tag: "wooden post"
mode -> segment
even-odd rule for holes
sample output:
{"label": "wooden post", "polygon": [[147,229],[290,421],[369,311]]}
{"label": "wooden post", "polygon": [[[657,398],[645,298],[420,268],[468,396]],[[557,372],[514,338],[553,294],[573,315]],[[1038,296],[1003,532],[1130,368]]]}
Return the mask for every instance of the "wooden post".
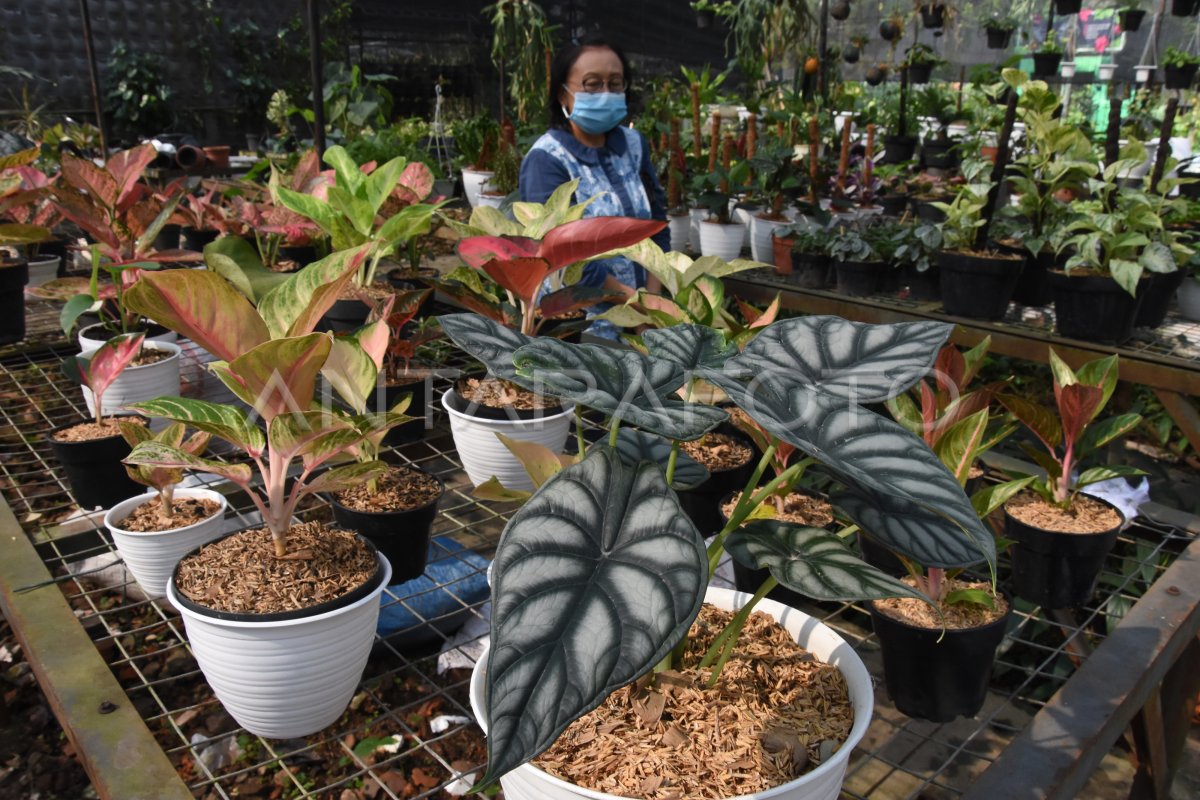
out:
{"label": "wooden post", "polygon": [[691,86],[692,115],[693,121],[694,157],[697,159],[701,158],[703,145],[702,138],[700,116],[699,83],[693,82]]}
{"label": "wooden post", "polygon": [[708,169],[710,173],[715,171],[720,150],[720,113],[714,110],[711,120],[711,133]]}
{"label": "wooden post", "polygon": [[1170,140],[1179,102],[1178,95],[1170,97],[1164,112],[1164,118],[1160,133],[1159,143],[1150,183],[1150,192],[1156,192],[1158,184],[1163,177],[1166,162],[1171,152]]}
{"label": "wooden post", "polygon": [[728,174],[732,161],[732,156],[735,144],[731,135],[726,132],[722,144],[722,162],[723,172],[720,181],[720,192],[723,194],[728,194],[730,190],[730,186],[728,178]]}
{"label": "wooden post", "polygon": [[870,123],[867,127],[867,131],[865,157],[863,173],[863,179],[862,196],[860,196],[860,206],[864,197],[869,197],[873,205],[874,197],[874,192],[870,189],[873,173],[873,162],[876,127],[874,123]]}
{"label": "wooden post", "polygon": [[818,188],[819,173],[818,164],[818,158],[820,142],[820,134],[819,123],[815,115],[809,119],[809,148],[810,188],[811,201],[814,205],[818,204],[819,195]]}
{"label": "wooden post", "polygon": [[80,0],[84,37],[85,53],[88,60],[89,76],[94,111],[96,118],[101,147],[101,157],[107,160],[108,154],[108,130],[103,111],[99,86],[98,72],[94,50],[93,38],[88,0]]}
{"label": "wooden post", "polygon": [[308,16],[311,81],[313,100],[314,124],[314,144],[318,157],[322,157],[326,147],[324,110],[323,105],[323,73],[320,28],[320,0],[308,0],[307,8]]}
{"label": "wooden post", "polygon": [[1114,163],[1119,157],[1119,146],[1121,115],[1123,101],[1121,87],[1115,80],[1110,88],[1108,121],[1106,133],[1105,148],[1105,160],[1106,164]]}
{"label": "wooden post", "polygon": [[1003,124],[998,143],[998,152],[991,176],[992,186],[989,192],[987,202],[983,210],[984,222],[977,230],[974,246],[975,251],[983,251],[986,247],[991,226],[999,199],[1001,182],[1004,178],[1010,152],[1010,141],[1016,117],[1018,95],[1014,90],[1009,95]]}
{"label": "wooden post", "polygon": [[671,210],[677,208],[681,205],[681,188],[679,179],[683,161],[680,149],[680,119],[672,117],[670,121],[670,131],[668,155],[668,204]]}
{"label": "wooden post", "polygon": [[747,158],[752,158],[756,155],[757,135],[757,122],[756,115],[752,111],[747,118],[746,149],[746,154]]}

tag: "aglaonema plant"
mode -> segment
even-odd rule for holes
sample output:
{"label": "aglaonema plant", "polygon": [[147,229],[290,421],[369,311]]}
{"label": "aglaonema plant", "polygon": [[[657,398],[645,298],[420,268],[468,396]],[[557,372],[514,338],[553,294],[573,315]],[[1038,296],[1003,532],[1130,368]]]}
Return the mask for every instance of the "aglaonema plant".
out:
{"label": "aglaonema plant", "polygon": [[1137,468],[1126,465],[1108,465],[1089,468],[1076,475],[1076,470],[1085,457],[1134,429],[1141,421],[1141,416],[1134,413],[1121,414],[1095,422],[1115,389],[1118,378],[1118,357],[1114,355],[1088,362],[1075,371],[1050,348],[1049,352],[1056,408],[1050,409],[1020,396],[1000,393],[997,400],[1026,428],[1035,436],[1041,447],[1026,443],[1021,447],[1047,474],[1032,479],[1028,487],[1049,504],[1068,511],[1072,509],[1078,493],[1087,486],[1114,478],[1143,474]]}
{"label": "aglaonema plant", "polygon": [[[120,430],[127,443],[133,448],[144,442],[155,441],[197,458],[205,452],[211,438],[209,432],[197,431],[185,440],[186,428],[183,424],[173,423],[156,434],[146,426],[134,423],[119,421]],[[174,490],[184,477],[181,469],[146,465],[126,466],[127,472],[132,480],[157,492],[159,500],[158,517],[163,524],[170,524],[174,510]]]}
{"label": "aglaonema plant", "polygon": [[104,420],[104,396],[107,390],[139,353],[144,339],[144,333],[118,335],[107,341],[96,350],[87,356],[80,356],[76,360],[80,377],[84,385],[92,391],[94,398],[94,415],[96,424],[102,424]]}
{"label": "aglaonema plant", "polygon": [[[833,532],[771,520],[748,521],[752,511],[803,467],[797,462],[759,488],[758,484],[779,447],[769,445],[726,525],[709,547],[682,510],[674,489],[680,442],[697,439],[728,418],[721,408],[679,400],[677,391],[696,376],[716,385],[772,437],[811,458],[842,487],[831,503],[889,547],[925,564],[948,569],[984,562],[993,568],[996,548],[957,481],[923,442],[900,426],[862,407],[905,392],[929,371],[952,326],[928,321],[875,327],[820,315],[786,320],[767,326],[741,351],[713,328],[686,324],[645,333],[646,353],[525,336],[475,314],[442,316],[446,334],[498,377],[601,413],[610,433],[581,459],[546,479],[507,524],[491,570],[493,611],[485,699],[489,728],[487,784],[548,748],[571,722],[602,703],[611,692],[664,664],[690,628],[723,548],[735,551],[772,573],[749,607],[780,583],[815,599],[842,600],[921,595],[916,590],[858,560]],[[749,612],[737,615],[706,657],[706,665],[719,670]],[[624,427],[658,443],[657,447],[620,448]]]}
{"label": "aglaonema plant", "polygon": [[[132,406],[141,413],[182,423],[222,439],[244,451],[250,463],[226,463],[197,456],[162,441],[147,441],[136,445],[125,464],[209,472],[227,479],[246,492],[261,515],[279,558],[304,557],[304,553],[288,553],[287,536],[297,505],[308,494],[342,490],[379,476],[388,466],[375,459],[321,469],[333,459],[349,456],[368,438],[408,419],[402,415],[343,413],[315,406],[317,379],[323,373],[355,408],[363,386],[374,387],[382,348],[386,346],[386,324],[376,321],[350,337],[339,338],[313,329],[369,255],[370,244],[350,251],[338,252],[299,271],[263,297],[256,309],[234,286],[214,272],[188,270],[146,274],[127,298],[132,307],[191,339],[219,358],[209,368],[249,408],[181,397],[163,397]],[[300,470],[289,485],[289,471],[298,460]],[[251,414],[265,422],[266,433],[255,424]]]}

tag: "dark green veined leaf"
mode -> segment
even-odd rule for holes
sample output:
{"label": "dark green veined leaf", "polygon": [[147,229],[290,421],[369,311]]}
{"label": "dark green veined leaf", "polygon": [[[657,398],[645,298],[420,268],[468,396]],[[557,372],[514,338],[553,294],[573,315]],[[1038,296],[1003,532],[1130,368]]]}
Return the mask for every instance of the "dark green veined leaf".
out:
{"label": "dark green veined leaf", "polygon": [[1076,446],[1076,455],[1093,452],[1114,440],[1128,433],[1138,426],[1142,420],[1141,416],[1135,413],[1129,413],[1107,418],[1096,424],[1088,427]]}
{"label": "dark green veined leaf", "polygon": [[[672,443],[660,436],[630,428],[622,427],[618,432],[617,451],[627,466],[633,467],[643,461],[658,463],[665,473],[669,460]],[[681,451],[677,455],[672,487],[678,491],[690,489],[700,485],[708,478],[710,473],[706,467]]]}
{"label": "dark green veined leaf", "polygon": [[697,438],[726,419],[728,414],[715,407],[683,402],[668,396],[683,384],[684,374],[678,366],[664,360],[656,360],[639,353],[598,345],[574,345],[542,337],[519,349],[513,357],[518,376],[517,381],[527,388],[577,402],[646,430],[672,439],[689,440]]}
{"label": "dark green veined leaf", "polygon": [[981,519],[985,518],[1002,506],[1010,499],[1035,480],[1035,476],[1026,476],[998,484],[989,485],[975,492],[970,498],[972,505]]}
{"label": "dark green veined leaf", "polygon": [[260,455],[266,447],[266,438],[262,430],[252,424],[242,410],[233,406],[195,399],[172,397],[163,397],[128,405],[133,410],[150,417],[159,417],[187,424],[199,430],[213,434],[248,452],[252,456]]}
{"label": "dark green veined leaf", "polygon": [[729,342],[721,331],[704,326],[689,324],[684,324],[662,329],[647,330],[642,336],[651,357],[664,359],[677,365],[687,373],[701,368],[720,369],[730,357],[737,354],[736,348]]}
{"label": "dark green veined leaf", "polygon": [[488,783],[547,749],[571,722],[600,704],[611,692],[651,670],[684,635],[700,608],[707,576],[704,542],[667,487],[660,467],[646,462],[631,469],[609,448],[599,448],[549,481],[512,517],[501,538],[493,567],[491,646],[487,665],[488,771],[481,783]]}
{"label": "dark green veined leaf", "polygon": [[704,376],[726,392],[732,400],[770,433],[820,461],[824,468],[846,487],[847,492],[834,500],[862,527],[873,532],[885,544],[927,566],[954,568],[996,559],[993,538],[981,524],[956,479],[925,444],[897,424],[842,399],[816,392],[804,386],[782,387],[769,376],[746,385],[714,370],[705,370]]}
{"label": "dark green veined leaf", "polygon": [[923,597],[916,589],[862,561],[836,536],[824,529],[801,526],[773,520],[757,520],[749,523],[729,534],[724,547],[740,564],[751,569],[766,568],[783,585],[810,598],[831,601],[852,601],[893,597]]}
{"label": "dark green veined leaf", "polygon": [[782,320],[762,330],[741,354],[729,361],[727,367],[735,376],[749,378],[769,372],[779,380],[809,386],[823,393],[861,403],[881,402],[907,390],[929,371],[952,329],[952,325],[935,322],[922,322],[876,325],[854,322],[831,316],[811,316]]}
{"label": "dark green veined leaf", "polygon": [[490,372],[497,377],[508,380],[516,379],[516,370],[513,365],[513,354],[521,347],[534,341],[534,339],[479,315],[463,313],[459,314],[443,315],[438,318],[443,330],[459,347],[475,358],[484,363]]}

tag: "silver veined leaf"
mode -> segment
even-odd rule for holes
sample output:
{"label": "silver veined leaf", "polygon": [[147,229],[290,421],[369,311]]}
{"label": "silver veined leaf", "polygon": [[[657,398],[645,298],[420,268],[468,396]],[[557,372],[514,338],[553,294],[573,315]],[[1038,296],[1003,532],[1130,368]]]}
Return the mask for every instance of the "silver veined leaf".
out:
{"label": "silver veined leaf", "polygon": [[[672,446],[671,442],[659,436],[635,429],[623,427],[618,431],[617,451],[627,466],[635,466],[644,460],[659,464],[665,474]],[[677,455],[672,487],[679,492],[695,488],[708,479],[710,473],[705,466],[681,451]]]}
{"label": "silver veined leaf", "polygon": [[737,348],[729,342],[721,331],[705,326],[690,324],[684,324],[665,328],[648,330],[642,335],[650,356],[671,362],[688,372],[703,368],[720,369],[730,357],[737,354]]}
{"label": "silver veined leaf", "polygon": [[475,358],[484,363],[490,373],[501,379],[512,380],[517,376],[512,363],[512,357],[516,350],[535,339],[477,314],[469,313],[441,315],[439,321],[443,330],[459,347]]}

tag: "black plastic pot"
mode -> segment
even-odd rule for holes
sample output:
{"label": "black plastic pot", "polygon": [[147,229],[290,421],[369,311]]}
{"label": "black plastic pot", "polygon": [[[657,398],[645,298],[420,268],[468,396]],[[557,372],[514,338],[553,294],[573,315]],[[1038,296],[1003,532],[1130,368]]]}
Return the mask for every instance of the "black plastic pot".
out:
{"label": "black plastic pot", "polygon": [[915,85],[928,83],[932,76],[934,64],[930,63],[915,63],[907,66],[908,77],[910,85]]}
{"label": "black plastic pot", "polygon": [[940,3],[932,3],[920,5],[920,13],[924,29],[938,29],[944,27],[946,6]]}
{"label": "black plastic pot", "polygon": [[121,501],[144,492],[145,488],[131,479],[121,461],[131,453],[131,447],[119,433],[101,439],[79,442],[61,442],[54,438],[54,433],[78,425],[78,421],[54,428],[45,435],[55,457],[64,470],[75,501],[82,509],[89,510],[99,507],[107,509]]}
{"label": "black plastic pot", "polygon": [[1195,16],[1200,10],[1200,0],[1172,0],[1171,14],[1180,17],[1184,17]]}
{"label": "black plastic pot", "polygon": [[1060,16],[1075,14],[1079,13],[1082,7],[1082,0],[1055,0],[1055,13]]}
{"label": "black plastic pot", "polygon": [[1007,49],[1012,38],[1013,30],[1004,30],[993,28],[985,28],[987,40],[987,47],[990,49],[1000,50]]}
{"label": "black plastic pot", "polygon": [[368,406],[371,411],[378,412],[392,408],[406,392],[411,394],[411,400],[405,415],[421,418],[403,424],[388,431],[383,440],[384,445],[394,446],[423,439],[426,430],[427,398],[429,386],[424,376],[403,383],[386,385],[381,391],[368,396]]}
{"label": "black plastic pot", "polygon": [[1105,503],[1121,514],[1121,523],[1110,530],[1093,533],[1065,533],[1043,530],[1016,520],[1005,511],[1005,536],[1014,541],[1010,553],[1014,595],[1048,609],[1081,607],[1091,598],[1105,558],[1114,545],[1125,518],[1115,506]]}
{"label": "black plastic pot", "polygon": [[988,624],[970,629],[933,629],[916,627],[878,611],[869,601],[867,606],[880,645],[888,694],[897,709],[908,716],[938,722],[950,722],[959,716],[972,717],[981,709],[986,697],[996,649],[1004,638],[1011,612]]}
{"label": "black plastic pot", "polygon": [[305,246],[282,246],[278,248],[277,255],[279,259],[284,260],[292,261],[298,264],[298,268],[302,268],[318,260],[317,249],[313,246],[307,245]]}
{"label": "black plastic pot", "polygon": [[909,299],[920,301],[933,301],[941,298],[941,286],[940,271],[936,264],[923,271],[919,271],[910,264],[905,264],[900,277],[903,284],[908,287]]}
{"label": "black plastic pot", "polygon": [[[433,267],[421,267],[414,273],[408,270],[396,268],[389,271],[386,277],[387,283],[393,288],[399,291],[419,291],[430,287],[419,278],[437,279],[441,274]],[[416,316],[421,319],[430,314],[435,293],[431,292],[420,306]]]}
{"label": "black plastic pot", "polygon": [[[1049,305],[1053,300],[1053,292],[1050,280],[1050,271],[1055,265],[1057,257],[1053,252],[1043,250],[1035,256],[1024,249],[1012,248],[1011,252],[1024,254],[1024,263],[1013,293],[1013,300],[1023,305],[1039,307]],[[1000,246],[1001,251],[1008,251],[1010,248]]]}
{"label": "black plastic pot", "polygon": [[1189,64],[1180,66],[1165,65],[1163,77],[1165,88],[1172,89],[1185,89],[1189,88],[1196,76],[1198,65],[1194,64]]}
{"label": "black plastic pot", "polygon": [[1138,32],[1147,12],[1141,9],[1121,9],[1117,14],[1119,24],[1122,30],[1126,32]]}
{"label": "black plastic pot", "polygon": [[752,442],[730,426],[722,426],[717,430],[739,440],[751,449],[752,456],[745,464],[730,469],[711,471],[708,479],[694,488],[677,492],[681,506],[704,538],[717,534],[725,523],[720,510],[720,500],[732,492],[744,489],[752,474],[756,463]]}
{"label": "black plastic pot", "polygon": [[888,136],[884,138],[885,151],[883,162],[887,164],[897,164],[912,160],[916,149],[917,139],[913,136]]}
{"label": "black plastic pot", "polygon": [[922,144],[921,151],[922,160],[926,168],[943,169],[949,169],[955,166],[957,159],[953,148],[956,143],[948,139],[938,139],[936,140],[927,140]]}
{"label": "black plastic pot", "polygon": [[359,328],[365,323],[371,309],[367,304],[358,299],[338,299],[321,318],[321,325],[324,330],[340,333],[350,332]]}
{"label": "black plastic pot", "polygon": [[1061,53],[1034,53],[1032,57],[1034,62],[1034,76],[1043,78],[1054,77],[1058,72],[1059,66],[1063,56]]}
{"label": "black plastic pot", "polygon": [[696,25],[698,29],[706,29],[712,26],[715,18],[714,12],[710,10],[698,10],[695,12],[696,16]]}
{"label": "black plastic pot", "polygon": [[18,342],[25,337],[25,311],[24,288],[29,279],[28,264],[24,259],[0,261],[0,345]]}
{"label": "black plastic pot", "polygon": [[942,251],[938,258],[941,277],[941,293],[945,313],[974,319],[997,320],[1004,316],[1023,267],[1023,259],[1015,256],[988,257],[959,252]]}
{"label": "black plastic pot", "polygon": [[793,251],[791,255],[792,265],[792,281],[802,288],[811,289],[828,289],[830,285],[831,258],[824,254],[816,254],[800,253]]}
{"label": "black plastic pot", "polygon": [[950,202],[951,198],[939,198],[935,200],[919,199],[913,198],[912,205],[917,217],[923,221],[934,223],[940,223],[946,220],[946,213],[932,204],[935,202]]}
{"label": "black plastic pot", "polygon": [[372,543],[390,561],[393,571],[391,583],[396,585],[423,575],[427,563],[431,529],[437,514],[439,500],[444,492],[444,484],[435,476],[430,475],[443,487],[437,497],[422,506],[413,509],[385,512],[362,512],[344,506],[333,496],[328,496],[335,522],[341,527],[356,531]]}
{"label": "black plastic pot", "polygon": [[181,246],[183,249],[197,252],[202,252],[204,247],[215,240],[218,236],[220,232],[213,230],[200,230],[189,227],[184,227],[180,229],[181,237]]}
{"label": "black plastic pot", "polygon": [[[1050,272],[1054,301],[1057,332],[1062,336],[1086,341],[1120,345],[1131,337],[1141,298],[1130,296],[1113,278],[1097,276],[1071,276],[1058,272]],[[1145,291],[1139,291],[1138,295],[1143,296]]]}
{"label": "black plastic pot", "polygon": [[908,205],[909,199],[907,195],[903,194],[886,194],[877,198],[877,201],[883,209],[883,213],[890,216],[901,216]]}
{"label": "black plastic pot", "polygon": [[179,249],[181,241],[181,225],[175,224],[166,224],[161,228],[159,233],[153,243],[153,249],[161,251]]}
{"label": "black plastic pot", "polygon": [[1177,269],[1169,273],[1151,273],[1134,323],[1135,327],[1156,328],[1164,323],[1171,300],[1186,276],[1182,270]]}
{"label": "black plastic pot", "polygon": [[859,297],[872,295],[877,291],[882,273],[888,266],[882,261],[867,262],[849,261],[836,261],[837,291],[842,294]]}

